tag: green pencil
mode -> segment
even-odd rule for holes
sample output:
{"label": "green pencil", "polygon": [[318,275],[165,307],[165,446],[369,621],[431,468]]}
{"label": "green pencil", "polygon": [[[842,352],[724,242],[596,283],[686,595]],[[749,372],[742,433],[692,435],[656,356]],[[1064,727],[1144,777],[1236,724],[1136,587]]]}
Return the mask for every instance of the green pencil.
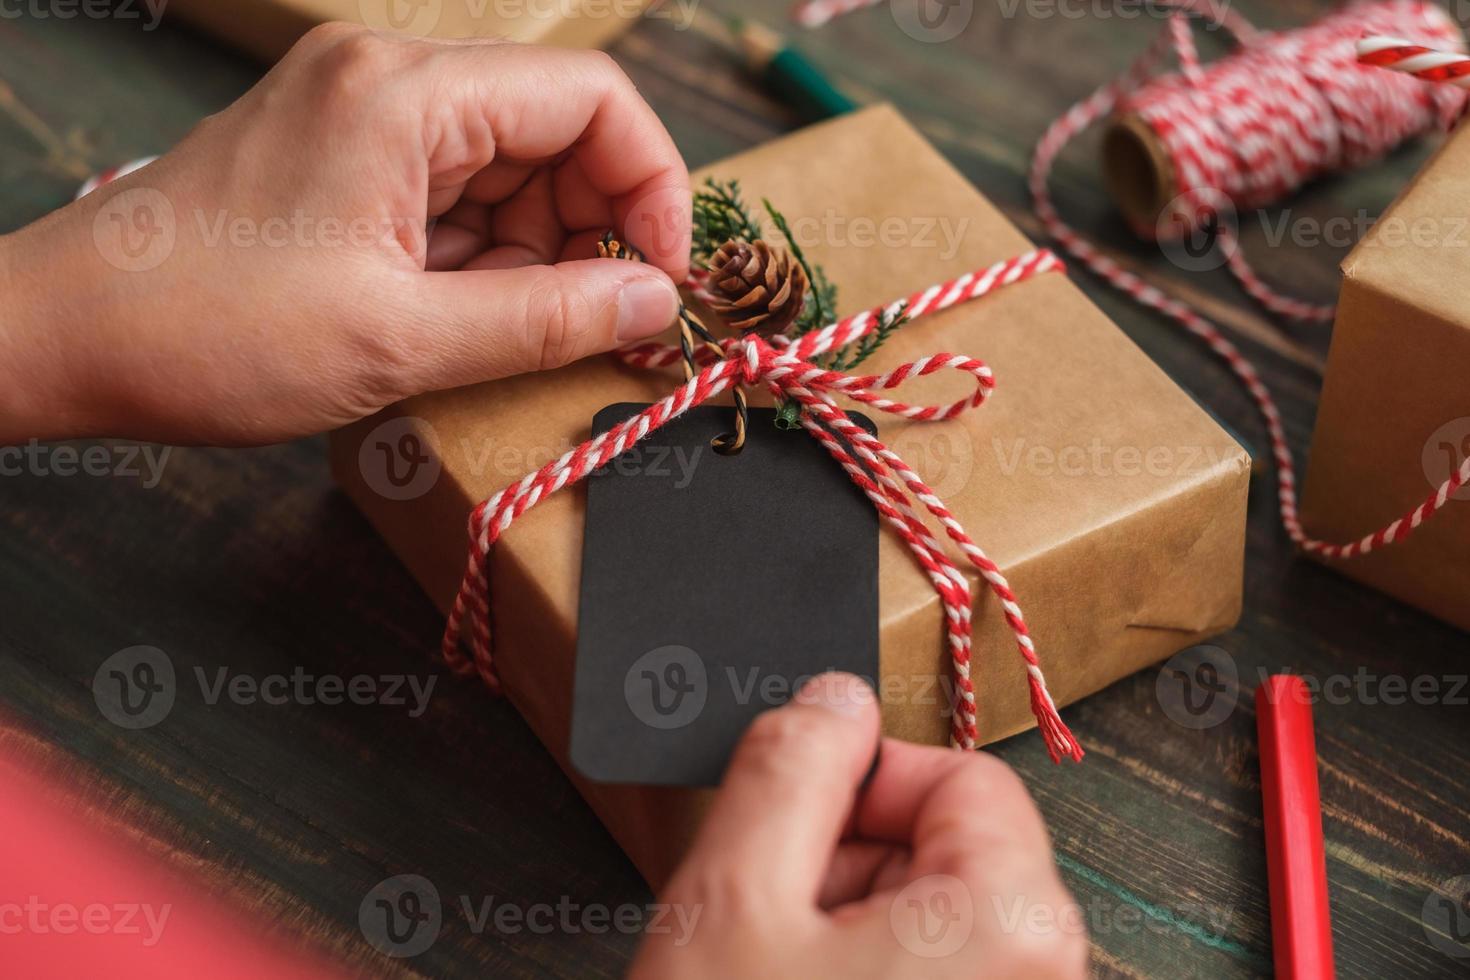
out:
{"label": "green pencil", "polygon": [[731,27],[739,42],[750,70],[758,76],[773,95],[785,102],[807,119],[814,121],[842,114],[857,108],[857,104],[836,88],[815,65],[774,31],[757,23],[731,18]]}

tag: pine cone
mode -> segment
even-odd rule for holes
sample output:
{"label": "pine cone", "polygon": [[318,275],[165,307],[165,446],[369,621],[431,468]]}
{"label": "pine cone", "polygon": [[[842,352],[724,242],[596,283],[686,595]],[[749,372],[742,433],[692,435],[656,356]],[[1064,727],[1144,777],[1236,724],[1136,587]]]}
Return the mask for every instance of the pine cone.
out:
{"label": "pine cone", "polygon": [[808,284],[804,269],[783,249],[772,249],[763,239],[750,242],[740,239],[731,239],[723,244],[709,260],[711,308],[734,329],[768,336],[782,332],[791,325],[801,311]]}

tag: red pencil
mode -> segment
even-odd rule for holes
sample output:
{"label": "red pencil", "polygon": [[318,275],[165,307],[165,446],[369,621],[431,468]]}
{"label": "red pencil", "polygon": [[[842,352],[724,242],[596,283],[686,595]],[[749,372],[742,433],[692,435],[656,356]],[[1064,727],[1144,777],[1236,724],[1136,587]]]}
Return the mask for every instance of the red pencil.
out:
{"label": "red pencil", "polygon": [[1299,676],[1278,674],[1263,681],[1256,693],[1260,764],[1275,969],[1278,980],[1330,980],[1335,977],[1314,733],[1309,690]]}

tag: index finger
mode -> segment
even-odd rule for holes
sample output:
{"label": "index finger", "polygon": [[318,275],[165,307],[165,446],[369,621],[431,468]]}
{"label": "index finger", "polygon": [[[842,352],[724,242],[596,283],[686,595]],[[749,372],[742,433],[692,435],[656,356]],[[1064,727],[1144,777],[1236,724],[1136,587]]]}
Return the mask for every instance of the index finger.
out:
{"label": "index finger", "polygon": [[[610,201],[618,233],[642,251],[648,260],[678,280],[687,274],[691,236],[691,204],[688,169],[664,126],[621,68],[604,52],[567,50],[500,43],[446,45],[443,55],[455,61],[450,71],[453,107],[466,136],[490,136],[470,174],[496,159],[545,160],[570,150],[591,187]],[[456,167],[460,181],[469,174]]]}

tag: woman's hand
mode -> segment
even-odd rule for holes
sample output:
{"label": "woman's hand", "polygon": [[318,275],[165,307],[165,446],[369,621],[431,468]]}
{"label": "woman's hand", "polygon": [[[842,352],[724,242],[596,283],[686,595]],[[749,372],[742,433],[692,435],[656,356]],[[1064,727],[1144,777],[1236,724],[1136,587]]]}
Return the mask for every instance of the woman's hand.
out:
{"label": "woman's hand", "polygon": [[[0,444],[30,438],[112,435],[182,443],[247,444],[272,442],[344,424],[405,396],[558,365],[656,333],[672,322],[690,247],[688,172],[664,127],[607,55],[491,42],[407,39],[336,24],[311,31],[260,83],[227,110],[207,119],[167,156],[0,241]],[[594,258],[597,238],[611,228],[644,252],[649,264]]]}
{"label": "woman's hand", "polygon": [[709,976],[767,978],[849,977],[854,978],[1084,978],[1087,974],[1088,948],[1080,911],[1057,876],[1048,837],[1039,815],[1017,775],[991,756],[883,740],[876,770],[867,776],[879,744],[879,714],[873,690],[850,675],[830,674],[812,680],[791,703],[757,718],[741,743],[691,852],[661,897],[692,929],[648,936],[631,973],[636,980]]}

